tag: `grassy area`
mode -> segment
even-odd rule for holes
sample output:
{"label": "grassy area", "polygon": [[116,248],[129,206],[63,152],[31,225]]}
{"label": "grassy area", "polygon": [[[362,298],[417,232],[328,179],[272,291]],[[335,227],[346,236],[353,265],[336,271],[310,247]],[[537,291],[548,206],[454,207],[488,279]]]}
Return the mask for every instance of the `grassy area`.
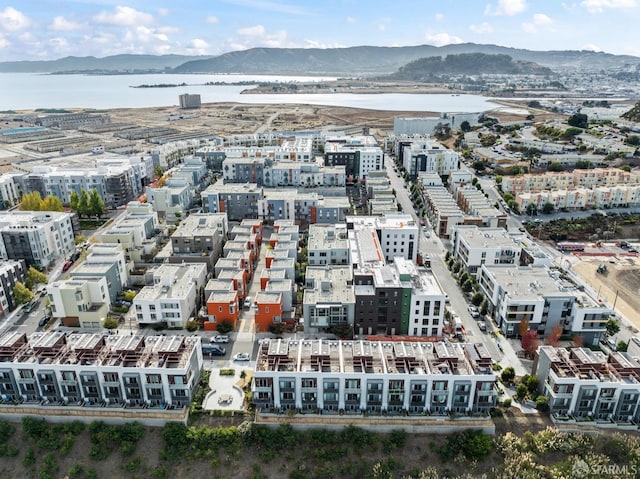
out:
{"label": "grassy area", "polygon": [[99,228],[111,220],[108,218],[103,219],[83,219],[79,220],[80,228],[82,230],[94,230]]}

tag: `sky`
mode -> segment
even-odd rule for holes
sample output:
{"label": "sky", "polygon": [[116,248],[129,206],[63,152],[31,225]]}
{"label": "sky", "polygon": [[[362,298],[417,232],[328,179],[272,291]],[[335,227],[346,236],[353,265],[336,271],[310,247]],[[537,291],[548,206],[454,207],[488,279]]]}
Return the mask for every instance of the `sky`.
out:
{"label": "sky", "polygon": [[49,60],[69,56],[105,56],[124,53],[147,54],[219,55],[226,52],[259,47],[327,48],[367,45],[381,46],[442,45],[469,42],[538,50],[589,50],[640,56],[640,0],[269,0],[3,0],[0,4],[0,61],[31,60]]}

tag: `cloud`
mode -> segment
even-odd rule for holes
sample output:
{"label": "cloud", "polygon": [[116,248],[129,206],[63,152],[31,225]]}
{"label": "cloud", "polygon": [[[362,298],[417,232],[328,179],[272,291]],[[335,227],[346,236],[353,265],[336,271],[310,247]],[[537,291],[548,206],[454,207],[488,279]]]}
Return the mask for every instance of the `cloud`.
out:
{"label": "cloud", "polygon": [[169,15],[170,12],[171,11],[167,8],[162,7],[158,9],[158,15],[161,16],[165,16]]}
{"label": "cloud", "polygon": [[155,30],[159,33],[169,34],[173,34],[180,33],[182,30],[180,28],[166,25],[167,26],[160,26]]}
{"label": "cloud", "polygon": [[588,12],[593,14],[596,13],[601,13],[607,8],[611,9],[626,8],[634,8],[638,5],[636,0],[583,0],[580,5],[587,9]]}
{"label": "cloud", "polygon": [[218,24],[219,22],[219,18],[213,15],[210,15],[205,18],[205,23],[210,24]]}
{"label": "cloud", "polygon": [[29,27],[32,23],[30,19],[21,12],[11,7],[6,7],[4,10],[0,11],[0,30],[11,32],[25,29]]}
{"label": "cloud", "polygon": [[346,22],[349,24],[353,24],[357,23],[357,19],[353,17],[349,16],[346,18]]}
{"label": "cloud", "polygon": [[526,4],[525,0],[498,0],[498,4],[495,8],[488,4],[485,9],[485,15],[500,16],[513,16],[518,14],[522,12],[526,9]]}
{"label": "cloud", "polygon": [[441,13],[436,13],[434,17],[437,22],[441,22],[444,21],[445,15]]}
{"label": "cloud", "polygon": [[493,32],[493,28],[492,27],[489,23],[485,22],[481,23],[483,24],[477,25],[473,24],[469,26],[469,29],[474,32],[480,34],[484,34]]}
{"label": "cloud", "polygon": [[539,27],[547,27],[553,24],[553,21],[547,14],[537,13],[533,15],[531,22],[526,22],[522,24],[522,28],[525,32],[529,33],[533,33],[537,32]]}
{"label": "cloud", "polygon": [[299,48],[315,48],[319,49],[336,48],[345,48],[346,46],[342,44],[336,43],[329,44],[323,43],[317,40],[305,39],[303,45]]}
{"label": "cloud", "polygon": [[202,39],[196,38],[188,42],[186,46],[186,50],[189,54],[196,55],[205,55],[209,53],[210,46],[206,41]]}
{"label": "cloud", "polygon": [[158,32],[154,29],[141,25],[135,28],[127,30],[124,38],[127,43],[140,43],[163,42],[168,42],[169,40],[166,34]]}
{"label": "cloud", "polygon": [[392,18],[388,17],[384,17],[382,18],[381,18],[377,26],[378,30],[381,31],[385,31],[387,27],[388,24],[392,22]]}
{"label": "cloud", "polygon": [[51,24],[49,25],[49,29],[55,31],[71,31],[81,29],[82,25],[71,20],[69,20],[62,16],[55,16]]}
{"label": "cloud", "polygon": [[259,9],[292,15],[307,15],[306,11],[301,7],[294,5],[290,5],[283,3],[260,0],[229,0],[226,2],[236,5],[244,6],[256,9]]}
{"label": "cloud", "polygon": [[152,15],[147,13],[136,10],[133,8],[125,6],[116,6],[113,12],[102,11],[93,17],[95,22],[101,24],[121,26],[132,26],[147,25],[153,23],[154,19]]}
{"label": "cloud", "polygon": [[249,27],[241,28],[236,31],[240,38],[232,39],[227,40],[227,44],[230,50],[236,49],[241,50],[257,47],[281,48],[286,47],[298,47],[301,45],[295,45],[288,40],[288,36],[286,31],[282,30],[274,32],[268,32],[262,24]]}
{"label": "cloud", "polygon": [[587,44],[583,46],[582,49],[585,50],[596,52],[602,52],[602,49],[598,46],[594,44]]}
{"label": "cloud", "polygon": [[237,30],[237,33],[242,36],[246,36],[251,37],[261,36],[265,34],[265,30],[264,26],[260,25],[255,26],[242,28]]}
{"label": "cloud", "polygon": [[3,34],[0,34],[0,49],[5,48],[6,48],[10,45],[9,41],[5,38]]}
{"label": "cloud", "polygon": [[442,46],[452,44],[458,44],[464,41],[458,37],[445,32],[441,32],[439,33],[426,33],[425,37],[426,41],[435,46]]}

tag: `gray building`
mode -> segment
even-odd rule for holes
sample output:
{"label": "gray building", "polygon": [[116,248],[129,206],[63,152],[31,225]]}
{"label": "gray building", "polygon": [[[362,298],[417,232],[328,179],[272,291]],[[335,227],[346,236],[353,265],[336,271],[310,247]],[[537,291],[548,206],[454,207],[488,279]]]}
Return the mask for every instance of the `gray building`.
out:
{"label": "gray building", "polygon": [[258,202],[263,199],[263,188],[254,183],[248,184],[224,184],[220,180],[210,186],[201,193],[203,208],[205,212],[218,213],[226,212],[229,221],[240,221],[244,219],[254,219],[258,218]]}
{"label": "gray building", "polygon": [[13,290],[17,282],[24,283],[26,276],[27,267],[24,260],[5,260],[0,262],[0,316],[15,309],[17,305],[13,295]]}

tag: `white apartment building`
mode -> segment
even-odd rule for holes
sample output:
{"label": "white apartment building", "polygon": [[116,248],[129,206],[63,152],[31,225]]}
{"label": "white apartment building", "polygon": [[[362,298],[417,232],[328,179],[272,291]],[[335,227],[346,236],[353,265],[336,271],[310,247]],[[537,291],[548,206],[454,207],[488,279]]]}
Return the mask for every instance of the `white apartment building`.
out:
{"label": "white apartment building", "polygon": [[185,183],[178,185],[167,185],[158,188],[146,187],[146,193],[148,202],[152,204],[160,220],[164,221],[168,224],[172,224],[185,215],[193,200],[193,189],[191,185]]}
{"label": "white apartment building", "polygon": [[53,282],[47,286],[47,291],[53,318],[60,319],[64,326],[80,327],[86,329],[100,329],[104,320],[109,313],[111,302],[106,276],[97,276],[93,278],[77,278]]}
{"label": "white apartment building", "polygon": [[598,345],[606,329],[606,323],[612,312],[610,308],[569,284],[565,285],[550,275],[548,269],[543,267],[489,266],[484,264],[478,272],[478,282],[482,291],[490,303],[489,312],[506,337],[516,337],[519,333],[519,325],[522,320],[529,321],[529,328],[537,330],[538,334],[545,336],[551,333],[555,326],[561,326],[565,333],[580,335],[584,338],[585,344]]}
{"label": "white apartment building", "polygon": [[446,294],[441,288],[432,272],[422,269],[418,269],[413,262],[399,258],[394,263],[402,282],[411,288],[408,332],[409,336],[418,336],[443,337],[444,315],[446,300]]}
{"label": "white apartment building", "polygon": [[178,265],[170,264],[164,264],[153,271],[153,285],[145,286],[134,298],[133,304],[138,324],[153,324],[166,323],[168,328],[177,327],[184,327],[189,320],[193,319],[196,309],[199,305],[200,288],[205,286],[207,278],[207,265],[200,263],[187,263]]}
{"label": "white apartment building", "polygon": [[453,257],[460,262],[468,273],[475,275],[482,265],[518,264],[522,248],[504,228],[479,228],[474,225],[456,225],[453,230]]}
{"label": "white apartment building", "polygon": [[532,203],[540,212],[546,203],[552,204],[554,209],[599,208],[611,208],[637,206],[640,202],[640,185],[621,185],[612,187],[578,188],[570,190],[548,190],[537,192],[524,192],[516,194],[515,199],[520,211],[525,211]]}
{"label": "white apartment building", "polygon": [[549,398],[550,413],[556,417],[583,420],[591,420],[608,425],[613,423],[637,425],[640,421],[640,363],[626,352],[611,352],[608,356],[599,351],[593,351],[587,348],[573,348],[569,350],[544,345],[538,349],[538,355],[534,363],[533,373],[538,377],[540,392]]}
{"label": "white apartment building", "polygon": [[404,145],[398,158],[409,173],[412,178],[417,178],[420,172],[436,173],[441,176],[449,175],[451,172],[459,169],[460,157],[458,153],[445,147],[433,140],[423,137],[419,137],[408,140],[406,145]]}
{"label": "white apartment building", "polygon": [[495,375],[491,368],[491,358],[483,344],[467,344],[416,342],[338,341],[300,339],[296,340],[266,340],[260,343],[254,374],[253,402],[261,410],[287,410],[320,411],[324,414],[405,413],[412,415],[479,414],[488,415],[491,408],[495,406],[497,394]]}
{"label": "white apartment building", "polygon": [[345,265],[350,263],[350,249],[346,225],[342,224],[330,225],[320,225],[314,224],[309,226],[307,246],[308,256],[308,265],[313,266],[318,266],[330,264]]}
{"label": "white apartment building", "polygon": [[5,209],[18,205],[20,200],[22,191],[20,186],[19,177],[23,175],[22,173],[4,173],[0,175],[0,208]]}
{"label": "white apartment building", "polygon": [[25,260],[27,266],[38,264],[45,268],[51,266],[54,262],[67,256],[75,251],[74,234],[72,223],[73,213],[25,211],[13,211],[11,212],[0,212],[0,234],[2,238],[0,242],[0,257],[4,259]]}
{"label": "white apartment building", "polygon": [[28,336],[23,332],[6,332],[0,338],[0,395],[7,400],[37,405],[41,407],[66,405],[70,408],[99,407],[108,405],[134,408],[187,407],[192,400],[199,381],[203,363],[199,336],[173,336],[113,335],[106,337],[101,334],[67,334],[63,332],[37,332]]}
{"label": "white apartment building", "polygon": [[576,169],[571,172],[546,172],[542,174],[529,174],[503,177],[501,186],[502,191],[514,194],[522,192],[535,192],[547,190],[570,190],[576,188],[593,188],[605,186],[612,187],[624,185],[640,185],[640,172],[636,171],[629,172],[616,168],[593,168],[588,170]]}
{"label": "white apartment building", "polygon": [[[359,230],[372,230],[377,237],[377,239],[383,257],[379,259],[384,263],[392,263],[396,257],[400,257],[414,261],[417,261],[419,234],[419,227],[410,215],[402,214],[388,214],[383,217],[365,216],[350,216],[346,218],[347,226],[347,230],[356,232]],[[357,261],[357,254],[353,254],[359,247],[351,245],[351,253],[352,260]],[[355,239],[355,236],[349,233],[353,243]]]}

